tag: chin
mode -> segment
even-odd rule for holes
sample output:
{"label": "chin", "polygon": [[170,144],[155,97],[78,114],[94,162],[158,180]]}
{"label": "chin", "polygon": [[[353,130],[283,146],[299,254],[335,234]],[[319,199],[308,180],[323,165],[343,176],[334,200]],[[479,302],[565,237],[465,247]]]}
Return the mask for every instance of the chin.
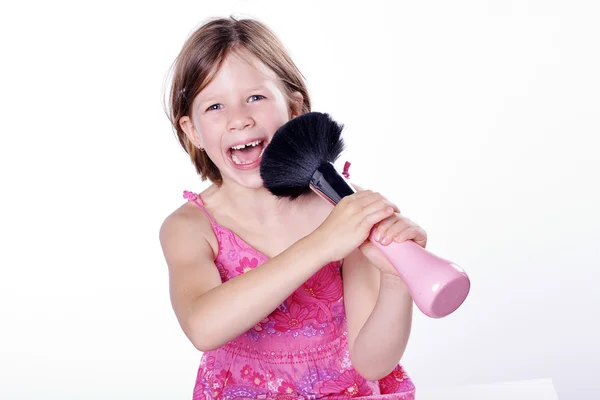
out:
{"label": "chin", "polygon": [[250,189],[256,189],[263,188],[264,186],[262,178],[258,175],[256,178],[244,180],[242,184],[246,187]]}
{"label": "chin", "polygon": [[264,187],[262,179],[257,171],[256,175],[243,177],[238,176],[232,177],[228,177],[230,181],[234,182],[238,185],[248,189],[258,189]]}

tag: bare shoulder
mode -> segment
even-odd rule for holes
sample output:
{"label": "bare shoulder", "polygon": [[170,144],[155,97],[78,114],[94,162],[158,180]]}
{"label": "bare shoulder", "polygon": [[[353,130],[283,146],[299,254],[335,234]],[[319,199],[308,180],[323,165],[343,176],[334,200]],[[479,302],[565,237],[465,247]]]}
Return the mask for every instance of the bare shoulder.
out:
{"label": "bare shoulder", "polygon": [[164,219],[159,230],[159,239],[163,249],[167,248],[171,251],[178,248],[184,249],[187,242],[191,242],[196,245],[200,244],[204,240],[209,246],[214,238],[216,240],[210,221],[201,209],[190,202],[183,204]]}
{"label": "bare shoulder", "polygon": [[203,211],[191,202],[187,202],[167,216],[161,224],[159,235],[160,242],[168,269],[171,302],[176,315],[185,333],[191,335],[192,330],[190,323],[192,304],[201,296],[208,291],[222,284],[219,272],[214,262],[214,251],[209,241],[211,236],[216,240],[210,221]]}
{"label": "bare shoulder", "polygon": [[194,203],[186,203],[174,211],[165,218],[160,228],[159,239],[168,268],[171,295],[172,301],[178,317],[182,317],[179,311],[184,309],[190,301],[222,283],[218,270],[214,262],[215,256],[211,240],[216,241],[212,226],[207,216]]}
{"label": "bare shoulder", "polygon": [[182,328],[189,338],[193,337],[191,306],[205,293],[222,284],[221,277],[214,261],[214,251],[209,241],[210,235],[214,236],[211,223],[207,216],[194,204],[189,202],[184,204],[166,217],[161,225],[159,233],[159,239],[168,268],[170,297],[173,309]]}

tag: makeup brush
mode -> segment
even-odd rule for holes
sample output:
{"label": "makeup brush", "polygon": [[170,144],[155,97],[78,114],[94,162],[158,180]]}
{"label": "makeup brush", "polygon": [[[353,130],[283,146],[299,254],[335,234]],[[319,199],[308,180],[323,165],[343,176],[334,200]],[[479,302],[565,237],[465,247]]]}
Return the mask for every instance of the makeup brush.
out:
{"label": "makeup brush", "polygon": [[[335,167],[334,163],[343,151],[344,145],[341,135],[343,126],[332,119],[330,115],[324,113],[310,112],[294,118],[279,128],[264,151],[260,166],[260,173],[265,187],[275,196],[295,199],[312,191],[335,206],[344,197],[357,192]],[[456,310],[465,301],[470,289],[470,280],[464,271],[456,264],[435,255],[410,240],[401,243],[393,242],[385,246],[375,240],[372,231],[369,239],[385,256],[394,267],[405,282],[417,307],[426,315],[433,318],[445,317]]]}

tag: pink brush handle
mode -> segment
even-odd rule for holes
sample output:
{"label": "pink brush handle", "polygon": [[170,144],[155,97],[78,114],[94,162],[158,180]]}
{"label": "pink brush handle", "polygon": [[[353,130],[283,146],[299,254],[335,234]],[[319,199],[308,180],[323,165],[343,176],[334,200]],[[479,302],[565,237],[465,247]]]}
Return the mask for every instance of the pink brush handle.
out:
{"label": "pink brush handle", "polygon": [[434,255],[411,240],[400,243],[392,242],[385,246],[375,240],[372,233],[369,239],[385,256],[395,268],[406,284],[418,308],[426,315],[433,318],[442,318],[456,310],[465,301],[470,289],[470,281],[467,275],[458,265]]}

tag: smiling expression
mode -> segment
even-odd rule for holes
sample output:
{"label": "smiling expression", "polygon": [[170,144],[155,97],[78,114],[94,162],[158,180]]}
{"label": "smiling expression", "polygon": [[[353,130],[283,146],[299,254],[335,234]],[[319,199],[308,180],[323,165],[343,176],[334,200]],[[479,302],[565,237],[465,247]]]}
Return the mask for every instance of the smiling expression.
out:
{"label": "smiling expression", "polygon": [[224,182],[229,179],[247,187],[257,187],[262,185],[259,169],[262,153],[278,128],[297,115],[302,103],[302,95],[296,92],[289,100],[275,73],[251,54],[243,51],[231,51],[210,83],[193,99],[191,117],[185,116],[181,118],[180,125],[194,145],[203,148],[220,171]]}

